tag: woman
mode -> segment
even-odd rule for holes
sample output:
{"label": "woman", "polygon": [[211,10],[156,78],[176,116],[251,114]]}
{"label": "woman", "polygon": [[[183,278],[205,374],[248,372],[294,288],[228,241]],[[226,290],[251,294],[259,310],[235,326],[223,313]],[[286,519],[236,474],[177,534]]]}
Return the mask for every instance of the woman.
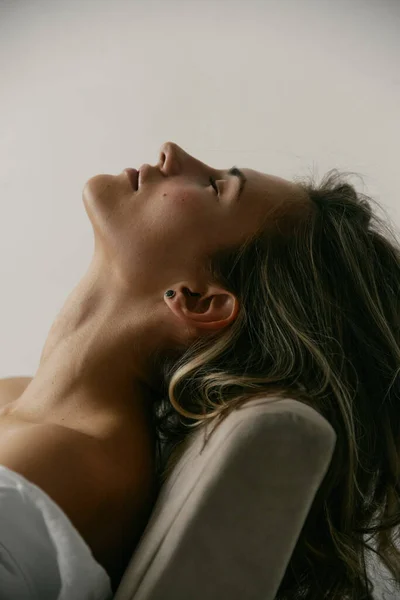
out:
{"label": "woman", "polygon": [[[316,497],[279,590],[277,599],[370,599],[364,564],[364,532],[378,533],[378,548],[396,580],[400,581],[400,558],[390,536],[400,521],[399,493],[400,399],[400,251],[395,239],[389,240],[390,231],[371,211],[370,202],[332,172],[318,187],[302,182],[292,182],[249,169],[216,170],[193,158],[172,142],[162,147],[158,166],[143,165],[136,190],[135,172],[127,170],[116,176],[99,174],[85,183],[83,201],[94,230],[95,250],[88,271],[70,295],[50,330],[36,375],[19,398],[5,405],[0,420],[0,464],[37,486],[62,509],[111,579],[114,590],[145,526],[159,487],[193,429],[255,397],[280,394],[310,404],[332,424],[338,436],[332,463]],[[163,443],[168,464],[158,468]]]}

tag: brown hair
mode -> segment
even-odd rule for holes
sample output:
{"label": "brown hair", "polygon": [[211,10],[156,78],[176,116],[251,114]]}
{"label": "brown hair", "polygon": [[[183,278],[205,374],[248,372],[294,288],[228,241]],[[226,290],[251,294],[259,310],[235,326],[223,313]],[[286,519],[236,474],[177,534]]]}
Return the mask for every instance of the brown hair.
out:
{"label": "brown hair", "polygon": [[337,435],[336,447],[327,473],[317,493],[280,586],[276,600],[371,600],[371,582],[366,572],[367,550],[379,555],[396,583],[400,583],[400,553],[394,543],[394,529],[400,525],[400,246],[392,227],[372,211],[373,200],[358,192],[335,170],[328,173],[318,186],[311,180],[297,181],[307,200],[298,211],[290,201],[271,227],[261,229],[241,247],[222,250],[208,261],[210,278],[235,294],[241,305],[238,317],[231,327],[210,337],[196,340],[179,358],[163,358],[162,367],[165,395],[154,408],[160,442],[167,450],[160,473],[160,485],[170,471],[194,428],[225,417],[230,410],[257,396],[281,395],[307,403],[329,420]]}

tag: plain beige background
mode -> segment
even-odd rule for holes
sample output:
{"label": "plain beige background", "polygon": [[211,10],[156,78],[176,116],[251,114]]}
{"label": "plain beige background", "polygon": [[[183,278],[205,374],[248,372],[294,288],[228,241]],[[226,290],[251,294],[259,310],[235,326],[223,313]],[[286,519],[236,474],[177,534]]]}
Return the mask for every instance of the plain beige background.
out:
{"label": "plain beige background", "polygon": [[364,180],[357,183],[359,189],[377,198],[400,227],[399,184],[400,94],[400,1],[394,0],[156,0],[0,0],[0,273],[1,291],[0,330],[0,376],[34,375],[49,328],[67,296],[86,270],[93,252],[93,234],[82,203],[82,190],[88,178],[99,173],[119,174],[125,167],[157,162],[160,145],[170,139],[190,153],[218,168],[229,168],[233,164],[287,177],[312,173],[320,176],[333,167],[361,174]]}

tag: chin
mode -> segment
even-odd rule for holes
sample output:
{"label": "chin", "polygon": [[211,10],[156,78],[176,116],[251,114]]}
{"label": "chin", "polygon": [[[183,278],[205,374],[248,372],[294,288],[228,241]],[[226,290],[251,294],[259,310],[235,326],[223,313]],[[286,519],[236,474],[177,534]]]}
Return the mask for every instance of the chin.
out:
{"label": "chin", "polygon": [[82,192],[82,196],[86,211],[90,214],[96,206],[103,204],[104,205],[112,205],[118,197],[118,182],[116,176],[108,174],[100,174],[90,178],[85,184]]}
{"label": "chin", "polygon": [[[102,239],[107,239],[108,243],[122,230],[124,219],[124,200],[127,194],[128,182],[125,174],[123,177],[108,174],[99,174],[88,179],[83,188],[82,197],[85,209],[94,230]],[[131,190],[129,183],[129,191]]]}

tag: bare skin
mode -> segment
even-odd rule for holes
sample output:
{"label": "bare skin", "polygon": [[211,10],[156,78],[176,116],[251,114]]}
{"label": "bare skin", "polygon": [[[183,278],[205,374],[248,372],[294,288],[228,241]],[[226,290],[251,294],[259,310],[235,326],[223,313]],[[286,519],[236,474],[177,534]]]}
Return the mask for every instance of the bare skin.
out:
{"label": "bare skin", "polygon": [[112,588],[115,592],[128,562],[148,520],[155,497],[152,492],[153,472],[151,437],[148,424],[144,421],[138,435],[125,445],[125,456],[93,436],[89,436],[72,428],[23,419],[12,413],[15,404],[34,378],[8,378],[0,380],[0,464],[18,472],[44,490],[63,510],[90,547],[95,558],[105,569],[111,578]]}
{"label": "bare skin", "polygon": [[[239,308],[238,298],[218,284],[208,281],[204,268],[206,255],[218,249],[243,240],[254,231],[284,202],[298,202],[302,197],[298,186],[286,180],[249,169],[241,169],[247,180],[239,199],[239,179],[223,170],[212,168],[189,155],[170,141],[162,146],[158,166],[144,165],[141,171],[141,186],[134,192],[125,171],[116,176],[105,174],[95,176],[86,183],[83,192],[84,205],[93,227],[95,242],[93,258],[86,273],[69,295],[50,329],[36,374],[22,390],[0,408],[0,463],[22,474],[49,494],[66,513],[112,578],[114,589],[145,525],[152,507],[154,483],[154,433],[149,418],[151,404],[159,395],[158,376],[151,364],[155,351],[182,350],[198,337],[228,327],[236,318]],[[177,292],[172,299],[163,295],[168,288]],[[209,182],[210,175],[216,179],[218,195]],[[128,540],[122,552],[123,538]]]}

